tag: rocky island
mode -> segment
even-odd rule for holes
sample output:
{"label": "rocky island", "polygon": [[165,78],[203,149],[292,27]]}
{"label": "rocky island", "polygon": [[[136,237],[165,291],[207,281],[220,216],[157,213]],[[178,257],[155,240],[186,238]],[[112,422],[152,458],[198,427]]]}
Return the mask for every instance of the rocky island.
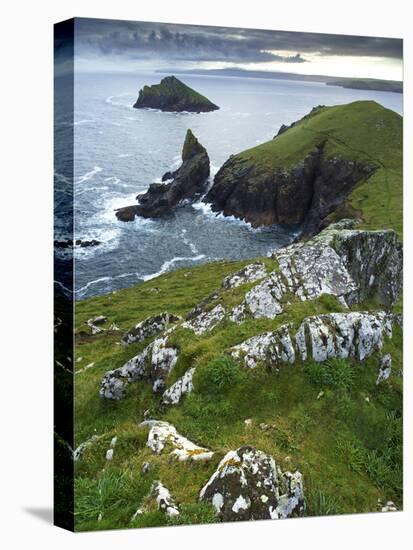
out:
{"label": "rocky island", "polygon": [[[203,201],[210,203],[214,211],[245,220],[255,227],[277,224],[302,224],[304,236],[312,236],[328,223],[341,217],[362,217],[362,210],[368,217],[373,206],[377,210],[384,225],[388,222],[387,214],[396,219],[401,212],[402,122],[401,116],[373,101],[360,101],[333,107],[318,106],[300,120],[288,126],[283,125],[275,139],[230,157],[216,174],[213,185]],[[390,200],[392,209],[387,208]]]}
{"label": "rocky island", "polygon": [[140,204],[124,207],[116,210],[116,216],[121,221],[133,221],[135,216],[152,217],[159,217],[169,213],[176,207],[184,201],[189,201],[199,197],[206,192],[208,180],[210,173],[210,160],[205,148],[201,145],[190,129],[188,129],[186,135],[182,151],[182,164],[175,172],[166,172],[162,178],[162,183],[152,183],[146,192],[136,197]]}
{"label": "rocky island", "polygon": [[197,113],[214,111],[220,108],[207,98],[185,84],[180,80],[174,76],[167,76],[158,84],[150,86],[145,85],[139,92],[139,96],[133,107],[138,109],[145,108],[157,109],[168,112],[193,112]]}

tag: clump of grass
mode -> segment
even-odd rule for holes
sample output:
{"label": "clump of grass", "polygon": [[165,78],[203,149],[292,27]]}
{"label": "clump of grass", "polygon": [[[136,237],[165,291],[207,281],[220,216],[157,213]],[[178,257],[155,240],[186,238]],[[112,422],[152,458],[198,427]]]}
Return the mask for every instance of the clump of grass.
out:
{"label": "clump of grass", "polygon": [[354,382],[354,369],[350,361],[340,358],[333,358],[321,363],[314,362],[308,363],[305,367],[305,371],[311,382],[321,390],[328,388],[340,391],[350,391]]}
{"label": "clump of grass", "polygon": [[194,504],[186,504],[181,506],[180,515],[169,519],[168,523],[172,525],[206,524],[219,522],[213,506],[205,503],[196,503]]}
{"label": "clump of grass", "polygon": [[342,511],[336,499],[333,497],[321,491],[315,491],[314,493],[310,492],[306,499],[306,515],[311,516],[317,516],[336,515],[342,513]]}
{"label": "clump of grass", "polygon": [[107,528],[112,528],[129,522],[137,506],[150,488],[150,479],[144,479],[139,476],[134,477],[130,472],[113,469],[107,469],[95,478],[78,477],[75,481],[75,508],[76,530]]}
{"label": "clump of grass", "polygon": [[222,355],[212,360],[203,367],[200,368],[196,378],[196,388],[198,392],[206,394],[212,394],[217,393],[222,394],[226,393],[237,384],[242,381],[244,377],[244,373],[241,366],[230,357]]}

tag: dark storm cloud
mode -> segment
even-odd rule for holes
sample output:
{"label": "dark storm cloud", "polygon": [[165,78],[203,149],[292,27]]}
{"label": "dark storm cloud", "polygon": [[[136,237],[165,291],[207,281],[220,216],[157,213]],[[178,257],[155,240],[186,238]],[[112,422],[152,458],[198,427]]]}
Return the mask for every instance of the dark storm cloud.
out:
{"label": "dark storm cloud", "polygon": [[[137,59],[153,58],[172,59],[184,61],[207,61],[256,62],[279,61],[289,63],[305,63],[305,54],[365,56],[385,57],[397,59],[402,59],[402,40],[396,39],[275,31],[154,23],[83,19],[78,19],[76,23],[76,42],[79,53],[93,51],[104,54],[115,54]],[[279,51],[292,53],[288,55],[279,55]]]}

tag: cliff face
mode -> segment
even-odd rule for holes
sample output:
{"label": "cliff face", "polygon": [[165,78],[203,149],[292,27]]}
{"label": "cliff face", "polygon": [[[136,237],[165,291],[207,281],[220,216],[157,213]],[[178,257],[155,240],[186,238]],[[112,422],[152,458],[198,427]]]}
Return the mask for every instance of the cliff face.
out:
{"label": "cliff face", "polygon": [[353,187],[376,169],[373,164],[364,164],[336,157],[327,160],[323,154],[324,143],[322,142],[299,162],[288,170],[279,170],[275,171],[263,169],[255,163],[247,160],[232,157],[224,164],[215,177],[214,184],[204,200],[212,204],[212,209],[243,219],[255,227],[276,224],[284,224],[288,225],[303,224],[303,232],[307,237],[316,234],[321,227],[323,219],[342,203]]}
{"label": "cliff face", "polygon": [[[372,202],[378,200],[373,190],[377,183],[377,193],[382,191],[379,187],[387,176],[388,165],[397,166],[395,173],[401,172],[401,163],[396,149],[401,142],[401,118],[396,114],[372,102],[357,102],[349,105],[334,107],[317,107],[302,119],[288,126],[283,125],[274,139],[259,146],[230,157],[216,174],[213,185],[205,198],[214,211],[243,219],[256,227],[277,224],[295,225],[302,224],[304,237],[313,236],[329,222],[328,217],[343,205],[347,206],[346,215],[357,212],[350,206],[352,190],[365,183],[365,198]],[[356,214],[363,217],[362,211]],[[394,182],[398,176],[393,175]]]}
{"label": "cliff face", "polygon": [[147,192],[138,196],[139,204],[121,208],[116,211],[117,218],[122,221],[133,221],[135,216],[152,217],[159,217],[167,214],[184,200],[191,200],[205,192],[210,171],[210,162],[207,152],[190,130],[188,129],[182,151],[182,165],[174,172],[166,172],[162,178],[164,183],[152,183]]}
{"label": "cliff face", "polygon": [[174,76],[168,76],[161,80],[160,84],[149,86],[145,86],[140,90],[138,98],[133,107],[136,108],[151,108],[169,112],[180,112],[184,111],[193,112],[207,112],[219,109],[219,107],[211,102],[211,101],[185,84]]}

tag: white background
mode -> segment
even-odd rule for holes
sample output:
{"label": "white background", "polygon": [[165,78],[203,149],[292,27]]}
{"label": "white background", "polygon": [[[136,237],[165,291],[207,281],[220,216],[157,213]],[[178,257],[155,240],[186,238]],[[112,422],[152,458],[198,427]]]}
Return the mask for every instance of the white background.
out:
{"label": "white background", "polygon": [[[101,0],[57,0],[26,1],[12,0],[1,4],[0,129],[2,134],[0,171],[1,239],[0,290],[1,353],[0,370],[0,477],[0,542],[5,549],[25,547],[95,549],[149,547],[185,548],[262,547],[348,548],[349,544],[357,548],[395,548],[406,538],[412,523],[412,412],[411,372],[412,329],[406,313],[405,365],[405,509],[403,513],[350,516],[227,525],[152,529],[81,534],[75,535],[51,526],[52,486],[52,133],[53,126],[52,63],[52,23],[74,16],[221,25],[303,31],[401,37],[405,38],[405,212],[406,281],[411,280],[412,195],[411,191],[412,123],[411,116],[412,44],[407,1],[347,0],[343,2],[309,0],[284,2],[252,0],[241,5],[241,0],[218,1],[154,0],[146,2],[119,0],[108,2]],[[405,312],[412,308],[412,283],[405,290]]]}

